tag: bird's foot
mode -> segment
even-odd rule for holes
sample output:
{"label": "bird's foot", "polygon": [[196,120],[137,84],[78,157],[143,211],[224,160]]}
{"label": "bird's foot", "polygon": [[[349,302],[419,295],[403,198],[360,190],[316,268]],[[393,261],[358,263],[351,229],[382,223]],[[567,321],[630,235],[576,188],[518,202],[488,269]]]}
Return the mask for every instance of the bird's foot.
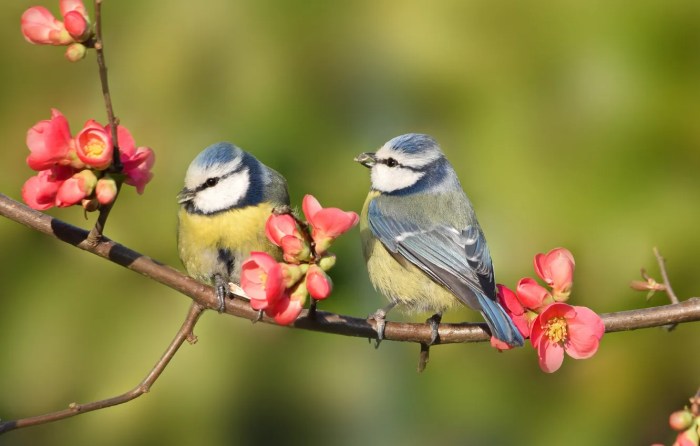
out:
{"label": "bird's foot", "polygon": [[431,336],[430,341],[428,344],[429,346],[434,344],[439,343],[439,325],[441,321],[442,317],[442,313],[437,313],[432,316],[426,320],[426,323],[430,325],[431,329]]}
{"label": "bird's foot", "polygon": [[386,325],[386,314],[397,304],[391,303],[383,308],[378,309],[372,314],[368,316],[367,320],[374,320],[376,324],[377,340],[376,338],[375,348],[378,348],[381,342],[384,338],[385,331]]}
{"label": "bird's foot", "polygon": [[225,310],[226,302],[226,298],[228,294],[228,285],[226,280],[224,280],[222,276],[217,273],[214,277],[214,288],[215,288],[218,305],[217,312],[222,314]]}

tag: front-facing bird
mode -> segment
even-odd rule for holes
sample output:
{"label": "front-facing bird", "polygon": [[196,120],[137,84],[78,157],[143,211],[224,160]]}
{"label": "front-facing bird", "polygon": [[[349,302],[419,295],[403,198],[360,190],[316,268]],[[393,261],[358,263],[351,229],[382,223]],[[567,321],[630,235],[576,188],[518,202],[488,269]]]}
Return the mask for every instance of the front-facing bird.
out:
{"label": "front-facing bird", "polygon": [[388,306],[377,311],[373,316],[377,323],[378,339],[383,339],[384,319],[387,312],[399,303],[409,312],[431,312],[436,314],[430,319],[433,330],[432,343],[437,339],[437,327],[443,311],[458,304],[463,304],[481,312],[494,336],[512,346],[523,346],[523,338],[504,310],[496,300],[496,290],[491,257],[483,234],[471,204],[463,190],[453,168],[431,136],[420,134],[406,134],[390,140],[375,153],[362,153],[355,160],[371,170],[371,188],[362,211],[360,226],[364,254],[371,282],[390,302]]}
{"label": "front-facing bird", "polygon": [[265,233],[265,223],[274,208],[289,205],[289,198],[285,179],[277,172],[258,161],[255,157],[232,144],[221,142],[207,147],[192,161],[186,173],[184,187],[178,196],[180,207],[178,215],[178,243],[179,255],[189,275],[199,281],[215,286],[219,303],[219,311],[223,311],[229,282],[239,283],[241,264],[253,250],[267,252],[281,259],[280,249],[267,240]]}

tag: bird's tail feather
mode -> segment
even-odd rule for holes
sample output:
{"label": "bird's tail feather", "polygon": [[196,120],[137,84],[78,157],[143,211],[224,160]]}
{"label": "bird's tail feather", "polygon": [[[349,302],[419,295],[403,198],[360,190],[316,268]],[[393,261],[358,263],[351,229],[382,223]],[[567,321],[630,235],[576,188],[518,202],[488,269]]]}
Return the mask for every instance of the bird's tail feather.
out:
{"label": "bird's tail feather", "polygon": [[477,295],[482,311],[482,313],[490,329],[493,336],[513,347],[523,346],[524,340],[521,334],[511,319],[506,313],[499,303],[492,300],[481,294]]}

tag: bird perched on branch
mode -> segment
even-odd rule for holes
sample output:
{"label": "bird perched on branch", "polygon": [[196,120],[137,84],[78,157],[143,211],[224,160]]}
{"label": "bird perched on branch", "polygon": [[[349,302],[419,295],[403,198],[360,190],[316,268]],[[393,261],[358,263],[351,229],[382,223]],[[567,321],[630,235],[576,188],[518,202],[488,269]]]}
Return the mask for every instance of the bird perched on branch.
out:
{"label": "bird perched on branch", "polygon": [[220,312],[224,310],[229,282],[240,283],[241,264],[249,255],[251,251],[264,251],[281,260],[281,250],[267,239],[265,232],[265,223],[274,208],[290,205],[286,179],[277,172],[261,163],[253,156],[230,143],[220,142],[207,147],[192,161],[186,173],[183,190],[177,195],[180,206],[178,217],[178,243],[179,255],[189,275],[197,280],[215,286]]}
{"label": "bird perched on branch", "polygon": [[360,228],[363,248],[370,279],[376,289],[389,299],[389,305],[378,310],[371,316],[377,323],[378,341],[383,340],[386,313],[398,304],[410,312],[431,312],[435,314],[428,320],[432,328],[432,344],[438,339],[438,325],[444,311],[458,304],[463,304],[481,312],[489,327],[492,335],[511,346],[523,346],[523,337],[496,299],[496,291],[491,256],[471,203],[464,192],[453,168],[434,139],[424,134],[408,134],[392,138],[375,153],[361,153],[354,160],[371,169],[371,188],[361,213]]}

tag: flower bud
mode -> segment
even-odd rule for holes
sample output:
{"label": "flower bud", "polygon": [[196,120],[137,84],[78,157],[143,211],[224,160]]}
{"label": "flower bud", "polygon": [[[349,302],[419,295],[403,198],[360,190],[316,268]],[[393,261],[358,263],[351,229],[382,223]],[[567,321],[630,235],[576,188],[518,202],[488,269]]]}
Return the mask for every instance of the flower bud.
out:
{"label": "flower bud", "polygon": [[310,245],[304,240],[292,235],[289,235],[282,237],[280,245],[283,251],[283,258],[286,262],[296,264],[309,261],[311,257]]}
{"label": "flower bud", "polygon": [[66,49],[65,55],[66,59],[72,62],[77,62],[83,59],[87,52],[87,48],[83,44],[79,43],[71,43]]}
{"label": "flower bud", "polygon": [[284,263],[280,263],[282,270],[283,283],[285,288],[291,288],[301,279],[303,275],[302,268],[298,265]]}
{"label": "flower bud", "polygon": [[692,424],[694,420],[693,414],[687,410],[679,410],[672,413],[669,418],[669,423],[671,428],[677,431],[682,431],[688,429]]}
{"label": "flower bud", "polygon": [[115,180],[109,176],[105,176],[97,181],[96,185],[95,190],[96,197],[100,204],[105,205],[112,203],[116,197],[117,193],[117,186]]}
{"label": "flower bud", "polygon": [[311,265],[306,275],[306,286],[310,294],[314,299],[319,300],[325,299],[331,294],[332,288],[332,281],[328,275],[319,267],[316,265]]}
{"label": "flower bud", "polygon": [[91,35],[89,24],[84,16],[77,11],[69,11],[64,17],[64,25],[69,34],[78,42],[84,42]]}
{"label": "flower bud", "polygon": [[63,207],[67,207],[82,202],[82,200],[92,194],[97,181],[95,174],[90,170],[84,170],[75,174],[70,178],[63,182],[59,188],[56,195],[56,206]]}
{"label": "flower bud", "polygon": [[320,268],[324,271],[328,271],[329,270],[335,265],[336,261],[336,255],[331,253],[325,253],[317,263]]}

